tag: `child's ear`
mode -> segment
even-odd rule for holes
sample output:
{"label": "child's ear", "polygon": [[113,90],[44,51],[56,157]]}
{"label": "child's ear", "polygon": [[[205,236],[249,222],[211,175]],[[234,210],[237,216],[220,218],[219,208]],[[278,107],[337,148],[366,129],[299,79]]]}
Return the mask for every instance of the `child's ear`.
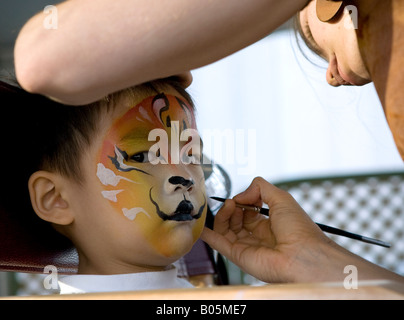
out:
{"label": "child's ear", "polygon": [[66,188],[67,183],[65,178],[58,174],[45,171],[37,171],[31,175],[28,184],[31,202],[33,208],[37,215],[42,219],[58,225],[68,225],[72,223],[74,219],[74,216],[69,204],[67,197]]}

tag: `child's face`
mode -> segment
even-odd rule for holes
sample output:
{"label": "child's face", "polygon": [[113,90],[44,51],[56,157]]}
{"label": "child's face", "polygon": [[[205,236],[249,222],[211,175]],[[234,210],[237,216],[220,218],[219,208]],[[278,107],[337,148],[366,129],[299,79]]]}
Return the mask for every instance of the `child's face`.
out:
{"label": "child's face", "polygon": [[[112,258],[128,265],[157,267],[168,265],[189,251],[194,242],[198,239],[203,228],[207,209],[203,171],[199,164],[184,164],[184,161],[190,160],[194,157],[199,159],[199,136],[195,136],[196,128],[193,110],[175,90],[168,90],[159,95],[147,97],[135,106],[128,107],[122,106],[117,107],[112,117],[106,123],[89,159],[85,159],[87,195],[83,195],[81,210],[86,212],[79,217],[82,226],[81,231],[85,241],[94,242],[83,245],[96,254],[95,250],[102,250],[105,260]],[[184,136],[187,132],[194,135]]]}

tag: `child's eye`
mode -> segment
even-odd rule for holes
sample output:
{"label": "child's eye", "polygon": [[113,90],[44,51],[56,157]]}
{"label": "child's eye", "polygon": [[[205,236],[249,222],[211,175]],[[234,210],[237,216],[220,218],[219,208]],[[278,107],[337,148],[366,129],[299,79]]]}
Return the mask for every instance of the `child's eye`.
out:
{"label": "child's eye", "polygon": [[143,151],[145,152],[141,152],[137,153],[130,157],[130,160],[132,160],[136,162],[143,163],[149,162],[149,152],[147,151]]}
{"label": "child's eye", "polygon": [[182,159],[182,163],[185,164],[200,164],[201,162],[201,154],[198,152],[193,152],[193,150],[191,149],[189,150],[183,154]]}

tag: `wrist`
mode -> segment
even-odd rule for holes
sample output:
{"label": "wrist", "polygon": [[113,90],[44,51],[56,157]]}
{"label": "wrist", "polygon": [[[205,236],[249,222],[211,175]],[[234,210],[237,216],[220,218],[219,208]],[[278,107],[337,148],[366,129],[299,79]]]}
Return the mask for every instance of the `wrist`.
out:
{"label": "wrist", "polygon": [[292,267],[288,274],[291,278],[291,282],[334,282],[343,281],[344,276],[343,272],[348,260],[343,248],[342,248],[330,240],[328,241],[316,242],[315,244],[309,245],[306,244],[302,250],[295,256],[290,264]]}
{"label": "wrist", "polygon": [[300,260],[305,262],[295,274],[294,278],[294,282],[340,282],[342,286],[349,279],[360,281],[369,280],[381,280],[404,281],[403,277],[368,261],[338,245],[333,241],[329,240],[318,244],[309,251],[305,260]]}

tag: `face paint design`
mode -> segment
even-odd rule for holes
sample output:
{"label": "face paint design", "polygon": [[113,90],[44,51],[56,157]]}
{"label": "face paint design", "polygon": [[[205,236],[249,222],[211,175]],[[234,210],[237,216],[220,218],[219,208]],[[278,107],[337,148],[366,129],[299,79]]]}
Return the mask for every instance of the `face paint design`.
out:
{"label": "face paint design", "polygon": [[150,189],[150,201],[155,205],[157,214],[159,215],[161,219],[165,220],[180,221],[185,221],[195,219],[199,219],[202,215],[204,211],[206,204],[206,199],[204,203],[201,207],[200,206],[198,213],[196,215],[192,215],[192,211],[195,209],[190,201],[185,199],[180,202],[174,213],[175,214],[170,215],[165,213],[161,211],[159,206],[158,203],[153,200],[152,195],[152,189]]}
{"label": "face paint design", "polygon": [[123,172],[128,172],[133,170],[138,171],[145,174],[150,174],[140,169],[133,166],[129,166],[123,163],[124,160],[128,161],[128,154],[124,151],[120,150],[116,145],[115,147],[115,157],[109,157],[114,165],[115,165],[116,169]]}
{"label": "face paint design", "polygon": [[138,214],[143,212],[145,214],[150,218],[150,215],[142,208],[134,208],[130,209],[124,208],[122,210],[125,216],[126,217],[130,220],[134,220]]}
{"label": "face paint design", "polygon": [[[180,98],[162,93],[156,96],[149,97],[127,111],[123,116],[116,119],[104,138],[97,165],[97,176],[103,187],[102,196],[107,200],[117,213],[125,217],[129,223],[135,223],[142,231],[145,238],[161,251],[168,251],[164,249],[168,244],[161,240],[162,234],[168,234],[172,237],[177,237],[172,230],[179,230],[178,227],[187,225],[192,235],[192,241],[196,241],[203,229],[207,206],[203,172],[200,165],[179,163],[171,164],[151,164],[149,151],[156,145],[156,141],[149,141],[149,133],[154,129],[164,130],[168,143],[173,143],[172,139],[178,139],[178,134],[188,129],[196,129],[195,119],[192,108]],[[173,141],[181,146],[181,152],[188,153],[190,144],[196,141]],[[164,156],[171,159],[173,154],[164,152]],[[160,149],[153,157],[160,157]],[[172,150],[168,144],[165,151]]]}
{"label": "face paint design", "polygon": [[121,176],[117,176],[112,170],[105,168],[104,164],[100,163],[97,166],[97,176],[103,185],[109,186],[107,185],[117,186],[118,183],[122,180],[130,181],[134,183],[137,183],[131,180]]}

